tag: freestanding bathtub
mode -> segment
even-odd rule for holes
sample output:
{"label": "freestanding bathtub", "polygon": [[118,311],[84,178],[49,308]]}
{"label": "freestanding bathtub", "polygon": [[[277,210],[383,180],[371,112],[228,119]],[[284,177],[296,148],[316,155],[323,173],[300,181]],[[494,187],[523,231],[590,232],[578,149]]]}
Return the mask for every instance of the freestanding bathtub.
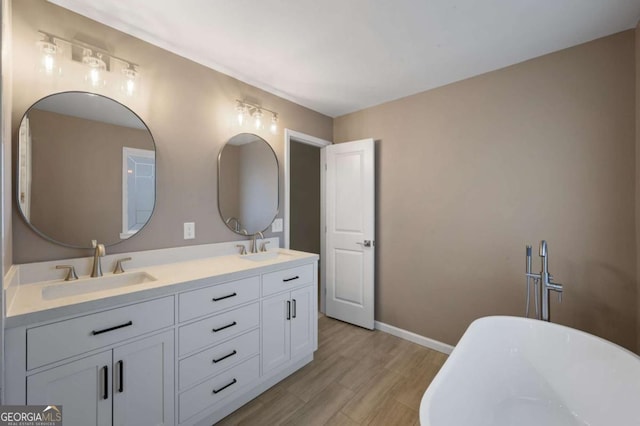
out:
{"label": "freestanding bathtub", "polygon": [[423,396],[420,408],[420,419],[422,426],[633,426],[640,426],[640,357],[615,344],[581,331],[551,323],[516,317],[496,316],[478,319],[472,323]]}

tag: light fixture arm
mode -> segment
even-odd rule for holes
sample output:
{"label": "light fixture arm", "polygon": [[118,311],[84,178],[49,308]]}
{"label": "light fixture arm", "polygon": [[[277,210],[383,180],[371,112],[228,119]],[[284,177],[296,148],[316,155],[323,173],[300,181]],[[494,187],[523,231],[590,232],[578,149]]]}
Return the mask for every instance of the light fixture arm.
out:
{"label": "light fixture arm", "polygon": [[247,108],[247,112],[251,115],[257,111],[266,111],[277,117],[278,113],[274,111],[256,104],[251,103],[246,101],[242,101],[236,98],[236,102],[238,106],[243,106]]}

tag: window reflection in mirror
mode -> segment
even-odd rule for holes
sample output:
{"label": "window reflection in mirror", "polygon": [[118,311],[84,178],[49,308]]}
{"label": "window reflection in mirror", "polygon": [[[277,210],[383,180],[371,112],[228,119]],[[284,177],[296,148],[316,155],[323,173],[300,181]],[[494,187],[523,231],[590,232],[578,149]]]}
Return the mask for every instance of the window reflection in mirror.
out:
{"label": "window reflection in mirror", "polygon": [[150,218],[155,204],[155,144],[147,127],[138,116],[122,104],[103,96],[82,92],[65,92],[46,97],[37,102],[25,113],[18,134],[17,190],[18,206],[26,222],[40,235],[59,244],[72,247],[89,248],[94,239],[106,245],[113,245],[130,237],[140,230]]}

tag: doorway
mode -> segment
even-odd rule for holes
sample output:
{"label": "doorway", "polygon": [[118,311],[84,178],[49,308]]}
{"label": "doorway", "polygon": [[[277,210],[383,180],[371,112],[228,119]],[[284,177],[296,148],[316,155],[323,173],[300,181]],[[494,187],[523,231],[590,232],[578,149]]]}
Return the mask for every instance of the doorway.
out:
{"label": "doorway", "polygon": [[324,208],[323,159],[323,153],[321,148],[331,144],[331,142],[285,128],[285,201],[284,248],[319,254],[320,258],[318,265],[318,312],[324,312],[325,303],[324,296],[325,282],[324,263],[322,256],[324,245]]}

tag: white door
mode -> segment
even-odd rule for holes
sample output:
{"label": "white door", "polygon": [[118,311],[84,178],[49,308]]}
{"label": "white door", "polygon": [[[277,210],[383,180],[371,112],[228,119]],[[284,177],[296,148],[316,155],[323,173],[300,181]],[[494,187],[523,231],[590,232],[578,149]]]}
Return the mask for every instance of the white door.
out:
{"label": "white door", "polygon": [[164,333],[137,341],[114,349],[113,354],[113,422],[113,426],[140,425],[173,425],[174,419],[173,342],[173,330]]}
{"label": "white door", "polygon": [[374,189],[374,143],[373,138],[359,141],[331,145],[325,148],[326,174],[326,252],[324,258],[326,265],[326,315],[347,322],[369,329],[374,329]]}
{"label": "white door", "polygon": [[317,303],[315,303],[315,294],[316,286],[308,286],[291,292],[291,320],[290,324],[291,328],[291,359],[296,358],[299,354],[312,352],[314,348],[314,342],[313,325],[317,320]]}
{"label": "white door", "polygon": [[112,426],[111,374],[112,358],[112,352],[110,350],[38,373],[27,378],[27,405],[62,405],[63,422],[65,426]]}
{"label": "white door", "polygon": [[274,296],[262,301],[262,370],[264,374],[281,365],[290,359],[290,330],[291,308],[290,293],[287,293]]}

